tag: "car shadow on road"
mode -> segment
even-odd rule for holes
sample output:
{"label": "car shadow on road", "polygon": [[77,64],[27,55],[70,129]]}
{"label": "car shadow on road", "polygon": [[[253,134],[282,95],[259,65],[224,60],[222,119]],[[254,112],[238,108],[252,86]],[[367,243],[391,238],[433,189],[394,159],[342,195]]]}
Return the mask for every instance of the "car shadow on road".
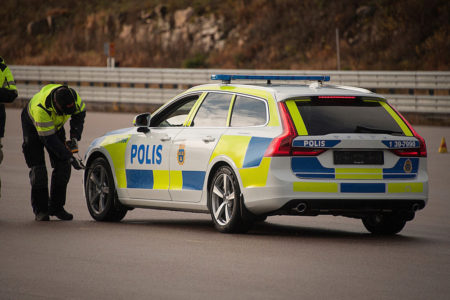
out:
{"label": "car shadow on road", "polygon": [[[406,242],[426,242],[426,239],[419,237],[413,237],[400,234],[392,236],[379,236],[364,232],[354,232],[331,228],[318,228],[306,226],[290,225],[279,224],[268,222],[255,223],[250,231],[244,234],[239,234],[239,236],[258,237],[290,237],[302,239],[333,239],[371,241],[393,241],[405,243]],[[169,229],[184,230],[216,234],[221,234],[215,229],[211,220],[191,219],[181,219],[177,220],[169,219],[128,219],[121,222],[123,224],[156,227],[160,229]]]}
{"label": "car shadow on road", "polygon": [[162,228],[175,229],[190,230],[194,230],[208,232],[214,232],[215,230],[213,223],[209,220],[193,219],[150,219],[152,220],[146,219],[127,219],[120,222],[124,224],[135,225],[148,226]]}
{"label": "car shadow on road", "polygon": [[419,237],[413,237],[400,234],[390,236],[374,235],[367,232],[355,232],[332,228],[321,228],[305,226],[277,224],[268,222],[264,222],[256,224],[249,233],[256,236],[270,236],[297,237],[303,239],[336,239],[356,241],[360,240],[365,242],[370,241],[378,242],[385,241],[393,242],[394,241],[403,243],[408,242],[412,242],[417,243],[426,242],[426,239]]}

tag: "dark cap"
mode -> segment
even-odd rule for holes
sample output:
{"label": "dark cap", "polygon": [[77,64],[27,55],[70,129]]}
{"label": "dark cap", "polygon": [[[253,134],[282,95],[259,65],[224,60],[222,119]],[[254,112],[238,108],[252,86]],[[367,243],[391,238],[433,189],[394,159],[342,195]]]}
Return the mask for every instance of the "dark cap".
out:
{"label": "dark cap", "polygon": [[54,99],[57,104],[56,107],[57,110],[61,110],[63,114],[69,115],[73,114],[76,110],[76,95],[75,91],[65,86],[62,86],[55,91]]}

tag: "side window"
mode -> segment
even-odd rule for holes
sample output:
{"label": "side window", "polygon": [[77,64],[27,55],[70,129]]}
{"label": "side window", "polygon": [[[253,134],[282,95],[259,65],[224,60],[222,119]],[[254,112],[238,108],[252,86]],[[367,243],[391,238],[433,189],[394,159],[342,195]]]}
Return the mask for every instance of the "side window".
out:
{"label": "side window", "polygon": [[266,124],[267,120],[267,116],[266,105],[265,101],[243,96],[237,96],[235,102],[232,113],[230,126],[233,127],[256,126]]}
{"label": "side window", "polygon": [[200,95],[189,96],[181,99],[167,108],[162,111],[151,120],[151,127],[178,127],[182,126],[188,115],[190,111],[196,102]]}
{"label": "side window", "polygon": [[229,108],[230,103],[233,96],[232,94],[214,93],[209,93],[205,98],[202,103],[191,125],[191,126],[196,127],[226,127],[227,119]]}

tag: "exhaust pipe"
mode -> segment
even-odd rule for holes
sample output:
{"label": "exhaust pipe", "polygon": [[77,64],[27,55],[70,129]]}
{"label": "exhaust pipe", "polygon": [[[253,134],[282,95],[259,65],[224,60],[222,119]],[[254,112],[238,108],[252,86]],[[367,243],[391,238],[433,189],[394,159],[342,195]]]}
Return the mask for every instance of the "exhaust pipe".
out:
{"label": "exhaust pipe", "polygon": [[297,212],[301,214],[305,212],[307,209],[307,204],[303,202],[300,203],[293,209]]}

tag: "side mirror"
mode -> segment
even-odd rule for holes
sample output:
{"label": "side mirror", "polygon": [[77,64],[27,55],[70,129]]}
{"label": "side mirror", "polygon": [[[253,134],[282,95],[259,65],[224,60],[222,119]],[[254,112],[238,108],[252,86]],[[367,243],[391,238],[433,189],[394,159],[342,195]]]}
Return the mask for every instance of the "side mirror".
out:
{"label": "side mirror", "polygon": [[145,113],[135,116],[135,117],[133,121],[133,125],[136,127],[138,127],[137,131],[146,133],[150,131],[149,127],[150,125],[151,118],[151,114],[149,113]]}

